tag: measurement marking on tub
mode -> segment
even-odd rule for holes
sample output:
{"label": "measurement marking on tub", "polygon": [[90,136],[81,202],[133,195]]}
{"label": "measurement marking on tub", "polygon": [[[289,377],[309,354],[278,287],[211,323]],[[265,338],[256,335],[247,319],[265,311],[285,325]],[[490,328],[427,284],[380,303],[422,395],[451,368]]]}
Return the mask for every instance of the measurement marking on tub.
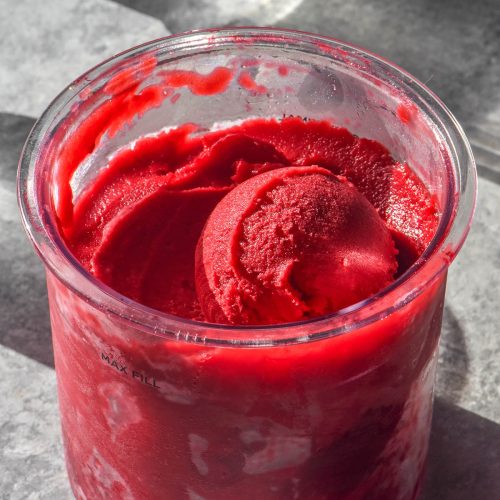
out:
{"label": "measurement marking on tub", "polygon": [[141,382],[146,385],[151,386],[149,387],[159,388],[159,387],[156,383],[156,382],[155,378],[151,377],[144,376],[143,374],[134,370],[132,372],[132,377],[139,380]]}
{"label": "measurement marking on tub", "polygon": [[126,374],[128,374],[127,369],[128,368],[115,360],[110,358],[110,356],[106,355],[103,353],[101,353],[101,359],[111,366],[115,368],[117,371],[122,372]]}
{"label": "measurement marking on tub", "polygon": [[129,372],[128,367],[120,362],[115,360],[112,355],[108,355],[102,352],[101,353],[101,360],[109,366],[114,368],[119,372],[138,381],[143,384],[156,389],[160,388],[156,381],[155,377],[148,376],[141,372],[133,369]]}

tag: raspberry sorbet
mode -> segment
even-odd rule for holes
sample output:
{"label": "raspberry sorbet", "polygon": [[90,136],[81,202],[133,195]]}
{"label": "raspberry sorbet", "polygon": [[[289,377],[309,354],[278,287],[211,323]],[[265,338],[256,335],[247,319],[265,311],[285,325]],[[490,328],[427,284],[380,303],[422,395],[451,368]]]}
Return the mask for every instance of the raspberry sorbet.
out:
{"label": "raspberry sorbet", "polygon": [[[23,154],[20,177],[20,201],[27,227],[46,266],[62,429],[69,477],[76,499],[179,500],[415,500],[422,487],[432,412],[432,395],[448,265],[464,240],[473,204],[473,186],[457,174],[456,152],[467,151],[455,121],[432,95],[400,70],[368,53],[319,36],[268,29],[228,29],[175,36],[133,49],[91,70],[58,97],[35,128]],[[467,198],[464,206],[457,185]]]}

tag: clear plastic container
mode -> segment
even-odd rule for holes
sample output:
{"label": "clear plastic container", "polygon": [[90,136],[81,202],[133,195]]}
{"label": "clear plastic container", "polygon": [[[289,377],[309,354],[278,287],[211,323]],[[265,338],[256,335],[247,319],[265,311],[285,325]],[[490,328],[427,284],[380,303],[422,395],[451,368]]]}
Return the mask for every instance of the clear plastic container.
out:
{"label": "clear plastic container", "polygon": [[[19,199],[26,229],[46,267],[60,407],[67,466],[73,492],[78,499],[292,499],[416,499],[422,483],[431,421],[433,388],[447,270],[467,235],[475,202],[476,178],[470,147],[460,126],[436,96],[404,71],[366,51],[326,37],[276,29],[240,28],[188,33],[151,42],[107,60],[78,79],[57,97],[34,127],[22,155],[19,176]],[[330,120],[358,135],[382,142],[397,159],[408,161],[436,199],[441,212],[439,228],[430,246],[412,267],[379,294],[340,312],[305,322],[269,327],[230,327],[196,322],[155,311],[132,301],[98,282],[70,253],[61,237],[61,204],[78,197],[115,151],[139,137],[192,121],[206,129],[250,117],[280,117],[284,115]],[[140,115],[130,115],[122,128],[108,118],[89,130],[90,118],[125,95],[144,103]],[[197,76],[220,72],[212,87],[197,85]],[[77,140],[87,145],[86,155],[71,158],[68,152]],[[73,172],[70,193],[60,189],[60,178]]]}

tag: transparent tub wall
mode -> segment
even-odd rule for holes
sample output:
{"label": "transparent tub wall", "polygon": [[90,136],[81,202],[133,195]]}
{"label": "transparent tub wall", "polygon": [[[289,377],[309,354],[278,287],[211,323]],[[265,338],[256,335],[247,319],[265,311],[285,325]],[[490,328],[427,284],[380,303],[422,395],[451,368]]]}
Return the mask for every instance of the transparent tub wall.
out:
{"label": "transparent tub wall", "polygon": [[[200,127],[199,133],[252,117],[269,117],[298,116],[308,119],[324,119],[361,137],[375,140],[386,146],[396,160],[408,162],[443,206],[447,173],[444,167],[450,156],[441,145],[443,139],[438,128],[425,113],[425,102],[419,102],[408,88],[406,93],[396,86],[377,64],[362,57],[331,51],[330,56],[336,58],[335,65],[323,55],[303,53],[284,49],[246,46],[242,55],[227,54],[223,47],[199,54],[187,54],[179,59],[171,60],[168,53],[155,53],[159,63],[152,73],[146,77],[137,92],[155,86],[161,86],[167,72],[178,71],[191,71],[201,74],[208,74],[221,67],[229,69],[232,73],[227,89],[223,92],[210,95],[195,94],[188,86],[180,86],[171,95],[168,91],[161,104],[148,110],[112,137],[102,140],[91,157],[79,168],[72,184],[75,198],[120,147],[127,146],[140,137],[187,123],[194,123]],[[86,107],[88,112],[100,106],[109,96],[98,92],[78,102]],[[81,109],[75,107],[65,119],[75,119],[75,127],[82,122]],[[259,90],[245,89],[241,84],[242,75],[249,76]],[[141,57],[129,60],[129,66],[133,69],[145,59]],[[59,147],[64,151],[64,141]]]}
{"label": "transparent tub wall", "polygon": [[442,276],[419,297],[400,310],[373,325],[339,336],[306,344],[264,348],[214,347],[185,343],[145,334],[85,303],[49,273],[48,278],[51,316],[62,423],[68,469],[73,489],[78,499],[128,498],[133,499],[253,499],[295,498],[382,499],[407,500],[415,498],[422,481],[430,427],[433,385],[446,276]]}
{"label": "transparent tub wall", "polygon": [[[73,491],[78,499],[197,500],[269,499],[414,500],[421,486],[430,429],[433,386],[448,264],[465,237],[474,198],[467,177],[473,168],[466,142],[457,126],[428,92],[402,73],[371,56],[328,43],[323,46],[308,35],[290,33],[276,40],[252,35],[252,44],[235,38],[197,33],[151,44],[94,69],[52,104],[24,153],[20,197],[27,229],[46,265],[56,367],[66,459]],[[461,218],[451,239],[443,232],[427,262],[409,272],[396,288],[354,311],[289,328],[294,341],[278,346],[243,347],[199,342],[206,327],[143,309],[97,284],[71,257],[57,233],[56,213],[58,191],[56,180],[62,154],[91,113],[111,99],[108,84],[121,72],[143,79],[137,93],[157,85],[164,94],[159,105],[146,110],[116,133],[105,133],[90,156],[84,160],[71,180],[74,202],[119,148],[128,147],[138,138],[192,121],[199,126],[198,133],[251,117],[301,116],[305,119],[325,119],[362,137],[382,142],[397,160],[407,161],[425,183],[442,210],[446,230],[456,214],[446,204],[457,210]],[[162,88],[166,72],[183,70],[207,74],[224,66],[232,74],[225,91],[204,96],[187,87]],[[249,333],[244,328],[225,330],[206,326],[208,339],[237,341]],[[259,330],[259,340],[271,343],[288,338],[287,329]],[[158,63],[146,76],[141,69],[143,61],[154,56]],[[457,207],[460,194],[467,194],[466,206]],[[451,247],[442,249],[445,238]]]}

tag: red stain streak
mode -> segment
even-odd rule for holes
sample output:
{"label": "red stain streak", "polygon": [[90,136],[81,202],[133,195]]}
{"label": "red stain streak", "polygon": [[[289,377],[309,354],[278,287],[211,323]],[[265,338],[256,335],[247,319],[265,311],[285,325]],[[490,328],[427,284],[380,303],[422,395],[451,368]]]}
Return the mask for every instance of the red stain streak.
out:
{"label": "red stain streak", "polygon": [[266,93],[267,89],[265,86],[257,84],[249,72],[243,70],[239,76],[238,81],[239,85],[247,90],[260,94]]}
{"label": "red stain streak", "polygon": [[200,95],[212,95],[224,92],[228,87],[234,74],[230,69],[223,67],[217,67],[211,72],[205,75],[192,71],[179,70],[159,72],[164,79],[165,84],[176,88],[183,87],[188,87],[193,94]]}
{"label": "red stain streak", "polygon": [[402,103],[397,106],[396,113],[398,117],[403,124],[408,124],[413,118],[417,112],[417,107],[413,103],[405,104]]}
{"label": "red stain streak", "polygon": [[[160,105],[169,96],[173,105],[179,98],[180,94],[172,95],[173,90],[162,86],[152,85],[137,92],[142,81],[152,73],[157,64],[155,57],[149,57],[122,71],[110,79],[103,91],[111,97],[92,112],[77,128],[71,135],[67,136],[68,129],[73,126],[77,115],[93,104],[85,101],[73,108],[73,116],[58,130],[53,139],[53,144],[58,144],[58,165],[55,175],[57,187],[56,210],[61,228],[66,229],[71,225],[73,214],[73,199],[70,181],[77,168],[95,149],[104,135],[113,136],[125,125],[131,123],[134,118],[142,116],[149,109]],[[172,71],[159,73],[164,77],[164,83],[172,87],[187,87],[196,95],[211,95],[226,91],[234,73],[228,68],[217,67],[210,74],[204,75],[189,71]],[[92,99],[92,93],[86,91],[82,96]]]}
{"label": "red stain streak", "polygon": [[104,87],[104,92],[112,95],[116,95],[126,90],[136,89],[144,79],[148,77],[153,71],[157,64],[157,59],[152,56],[139,61],[131,67],[123,70],[116,74]]}
{"label": "red stain streak", "polygon": [[289,69],[288,67],[284,65],[280,65],[279,67],[278,65],[278,74],[281,76],[287,76],[289,73]]}

